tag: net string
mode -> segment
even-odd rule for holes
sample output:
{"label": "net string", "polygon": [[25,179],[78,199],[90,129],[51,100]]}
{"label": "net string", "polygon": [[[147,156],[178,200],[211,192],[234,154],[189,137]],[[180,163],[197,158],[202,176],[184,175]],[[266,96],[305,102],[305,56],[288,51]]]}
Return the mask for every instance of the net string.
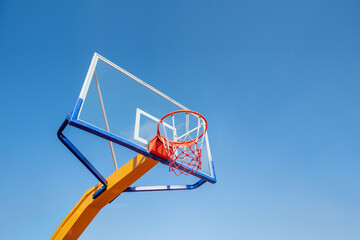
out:
{"label": "net string", "polygon": [[[185,127],[186,133],[179,137],[177,136],[175,120],[174,114],[171,114],[173,129],[173,141],[170,141],[164,124],[161,121],[162,128],[165,136],[160,135],[162,141],[164,145],[166,151],[169,157],[169,170],[174,172],[177,176],[183,174],[188,175],[192,172],[197,172],[201,167],[201,152],[205,135],[203,134],[199,140],[201,128],[205,131],[205,120],[199,116],[192,114],[197,117],[197,127],[196,127],[190,131],[190,125],[189,114],[190,113],[186,112]],[[193,139],[190,134],[196,130],[196,138]]]}

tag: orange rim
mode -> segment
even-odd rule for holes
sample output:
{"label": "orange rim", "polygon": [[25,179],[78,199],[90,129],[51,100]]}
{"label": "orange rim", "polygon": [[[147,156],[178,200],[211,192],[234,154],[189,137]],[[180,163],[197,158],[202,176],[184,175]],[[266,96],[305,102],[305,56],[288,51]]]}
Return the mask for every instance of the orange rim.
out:
{"label": "orange rim", "polygon": [[163,138],[167,140],[170,144],[179,145],[185,144],[189,144],[192,142],[194,142],[194,140],[191,140],[183,142],[177,142],[169,140],[160,134],[160,130],[159,129],[160,125],[166,117],[171,116],[169,115],[173,116],[174,114],[183,112],[187,114],[191,113],[196,115],[200,118],[202,118],[205,122],[205,128],[202,134],[201,134],[196,138],[199,139],[206,133],[207,129],[208,126],[207,121],[204,116],[197,112],[190,110],[178,110],[169,113],[165,115],[159,120],[157,128],[157,134],[160,140]]}

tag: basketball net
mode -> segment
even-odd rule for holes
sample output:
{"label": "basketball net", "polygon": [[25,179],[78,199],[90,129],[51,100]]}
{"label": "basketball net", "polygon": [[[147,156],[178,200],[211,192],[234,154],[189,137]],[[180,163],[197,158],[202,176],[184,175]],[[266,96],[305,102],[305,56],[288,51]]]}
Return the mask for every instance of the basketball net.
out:
{"label": "basketball net", "polygon": [[[169,171],[173,171],[178,176],[182,174],[187,175],[191,173],[196,173],[201,167],[201,153],[205,135],[207,130],[207,121],[202,115],[196,112],[188,110],[178,110],[170,113],[164,116],[159,122],[157,135],[150,141],[149,150],[152,153],[169,160]],[[179,136],[178,135],[177,130],[184,127],[185,133]],[[185,113],[185,121],[183,120],[178,123],[175,119],[179,120]],[[191,116],[192,120],[189,120]]]}

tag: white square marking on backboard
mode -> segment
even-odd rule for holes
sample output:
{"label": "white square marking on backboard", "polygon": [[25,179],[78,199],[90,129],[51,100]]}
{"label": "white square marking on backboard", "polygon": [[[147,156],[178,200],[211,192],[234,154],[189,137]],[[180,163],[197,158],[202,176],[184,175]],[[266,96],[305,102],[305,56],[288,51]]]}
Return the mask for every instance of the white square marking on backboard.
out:
{"label": "white square marking on backboard", "polygon": [[[153,116],[138,108],[136,110],[135,126],[134,133],[134,139],[142,143],[147,144],[148,144],[148,140],[145,139],[140,136],[140,121],[141,115],[143,115],[156,122],[157,123],[161,120]],[[176,136],[176,129],[172,126],[164,122],[164,126],[165,126],[173,131]]]}

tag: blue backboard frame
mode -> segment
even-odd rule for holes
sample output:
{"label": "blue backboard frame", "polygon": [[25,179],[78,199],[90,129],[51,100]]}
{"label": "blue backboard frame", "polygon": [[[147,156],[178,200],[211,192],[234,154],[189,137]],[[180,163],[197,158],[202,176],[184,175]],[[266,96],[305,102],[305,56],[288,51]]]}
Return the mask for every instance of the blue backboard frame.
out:
{"label": "blue backboard frame", "polygon": [[[69,115],[61,126],[58,132],[58,136],[61,141],[82,163],[104,186],[102,191],[106,189],[106,180],[72,143],[63,134],[63,130],[69,125],[77,128],[102,138],[116,144],[127,148],[146,157],[151,158],[164,164],[169,166],[169,161],[158,156],[150,153],[147,148],[136,144],[121,137],[113,133],[104,130],[78,118],[80,114],[89,86],[92,76],[94,73],[96,65],[99,59],[120,71],[147,88],[160,95],[164,98],[172,102],[179,107],[183,109],[188,109],[149,85],[98,54],[95,52],[91,63],[82,89],[79,97],[71,114]],[[143,187],[130,187],[124,191],[126,192],[155,191],[178,190],[189,190],[194,189],[204,184],[205,182],[216,183],[216,177],[213,162],[211,158],[210,167],[211,171],[210,175],[204,174],[201,172],[188,172],[192,175],[200,179],[196,184],[184,185],[149,186]],[[182,166],[178,167],[185,170],[187,172],[186,168]]]}

